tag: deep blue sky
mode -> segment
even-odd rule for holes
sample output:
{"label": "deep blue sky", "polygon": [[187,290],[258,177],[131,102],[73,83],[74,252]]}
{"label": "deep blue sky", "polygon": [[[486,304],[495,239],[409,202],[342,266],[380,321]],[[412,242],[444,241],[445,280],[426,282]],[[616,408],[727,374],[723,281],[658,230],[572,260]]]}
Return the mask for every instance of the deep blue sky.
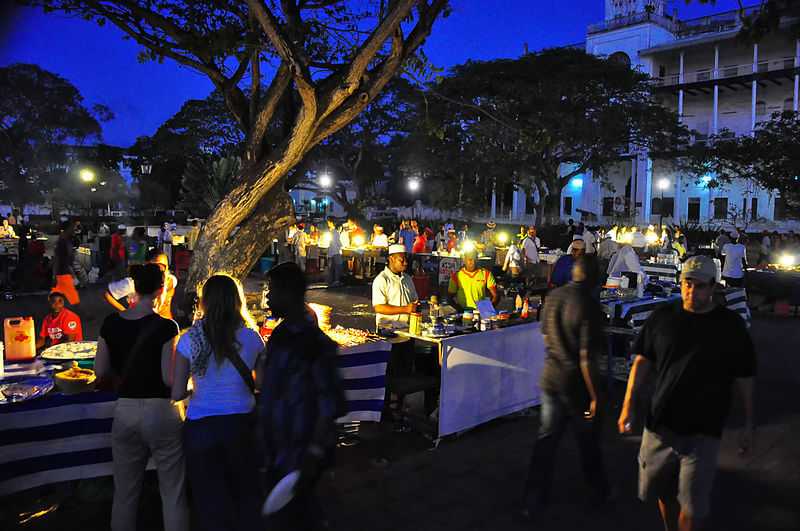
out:
{"label": "deep blue sky", "polygon": [[[213,88],[205,77],[168,60],[162,64],[138,62],[136,56],[139,46],[122,38],[121,32],[109,24],[102,28],[82,20],[30,9],[0,13],[0,65],[22,62],[37,64],[64,77],[77,86],[89,104],[101,103],[109,106],[116,115],[114,120],[104,125],[104,141],[126,147],[138,136],[151,134],[189,98],[204,98]],[[428,56],[437,65],[447,67],[472,59],[518,56],[526,42],[531,50],[583,41],[587,24],[602,21],[605,0],[453,0],[453,14],[436,25],[426,45]],[[736,0],[718,0],[715,7],[697,5],[696,1],[686,7],[684,0],[673,0],[682,19],[735,8]]]}

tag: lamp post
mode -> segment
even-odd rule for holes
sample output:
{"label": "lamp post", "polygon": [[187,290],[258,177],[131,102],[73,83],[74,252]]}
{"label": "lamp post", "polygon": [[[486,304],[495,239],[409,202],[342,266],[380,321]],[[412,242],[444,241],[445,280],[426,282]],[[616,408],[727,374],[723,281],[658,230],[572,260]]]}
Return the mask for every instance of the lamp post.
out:
{"label": "lamp post", "polygon": [[663,222],[664,202],[663,204],[664,196],[664,192],[670,185],[669,179],[663,178],[658,181],[657,185],[660,192],[659,221],[659,234],[663,233]]}
{"label": "lamp post", "polygon": [[414,177],[408,180],[408,188],[412,193],[414,197],[414,203],[412,203],[412,218],[416,219],[415,205],[417,192],[420,190],[420,182],[418,178]]}

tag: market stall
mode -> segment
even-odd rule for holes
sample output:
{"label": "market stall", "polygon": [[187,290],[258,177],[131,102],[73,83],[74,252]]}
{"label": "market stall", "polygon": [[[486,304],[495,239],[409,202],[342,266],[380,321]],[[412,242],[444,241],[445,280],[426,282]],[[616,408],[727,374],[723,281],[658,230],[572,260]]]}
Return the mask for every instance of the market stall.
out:
{"label": "market stall", "polygon": [[543,366],[545,354],[543,341],[538,322],[524,321],[492,330],[442,337],[437,337],[423,333],[412,334],[405,330],[396,331],[399,335],[434,344],[440,360],[441,380],[439,403],[438,436],[442,437],[469,429],[492,420],[539,404],[539,379]]}
{"label": "market stall", "polygon": [[[111,430],[117,396],[113,393],[97,391],[66,394],[53,390],[53,373],[61,369],[66,357],[47,356],[49,360],[38,359],[34,362],[6,365],[4,379],[0,379],[0,496],[51,483],[112,475]],[[391,346],[388,342],[371,338],[360,343],[356,333],[339,332],[339,338],[348,344],[339,349],[339,368],[349,413],[338,422],[379,421],[383,408],[385,389],[385,375]],[[82,364],[92,365],[93,360],[83,360]]]}

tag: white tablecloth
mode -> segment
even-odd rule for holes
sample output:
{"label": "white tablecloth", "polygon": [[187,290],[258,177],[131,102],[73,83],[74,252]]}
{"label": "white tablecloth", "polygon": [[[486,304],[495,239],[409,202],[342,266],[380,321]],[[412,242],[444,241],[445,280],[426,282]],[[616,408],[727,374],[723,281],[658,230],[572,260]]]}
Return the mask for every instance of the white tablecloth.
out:
{"label": "white tablecloth", "polygon": [[440,343],[442,358],[441,372],[442,376],[438,433],[440,437],[468,429],[502,416],[539,404],[539,380],[543,366],[545,351],[539,323],[535,322],[479,333],[444,339]]}

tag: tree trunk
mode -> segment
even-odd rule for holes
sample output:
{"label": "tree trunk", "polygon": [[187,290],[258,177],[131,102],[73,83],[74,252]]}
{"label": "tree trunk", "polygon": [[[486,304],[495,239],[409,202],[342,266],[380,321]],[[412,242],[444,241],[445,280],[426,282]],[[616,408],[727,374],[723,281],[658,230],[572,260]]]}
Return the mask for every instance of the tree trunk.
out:
{"label": "tree trunk", "polygon": [[549,193],[542,199],[544,223],[552,225],[559,224],[560,222],[561,200],[560,193]]}
{"label": "tree trunk", "polygon": [[201,254],[195,254],[187,283],[187,292],[196,291],[197,286],[214,273],[225,272],[239,279],[246,277],[269,246],[275,236],[291,224],[294,218],[292,199],[280,186],[276,186],[262,198],[254,212],[227,238],[216,240],[209,239],[205,233],[206,243],[212,251],[205,256]]}

